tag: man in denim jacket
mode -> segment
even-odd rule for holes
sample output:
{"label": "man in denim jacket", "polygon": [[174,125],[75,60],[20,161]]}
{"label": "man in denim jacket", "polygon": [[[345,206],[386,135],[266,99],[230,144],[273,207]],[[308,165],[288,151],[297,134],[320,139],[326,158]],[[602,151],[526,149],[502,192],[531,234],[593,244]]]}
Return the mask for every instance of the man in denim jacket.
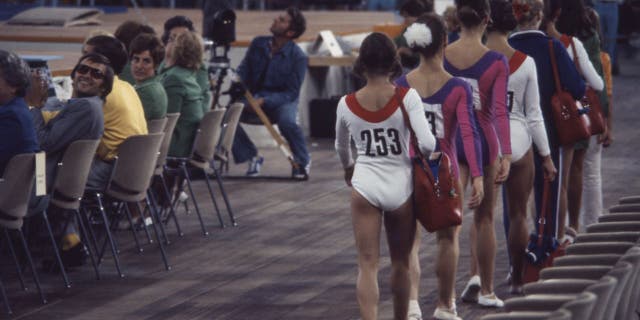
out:
{"label": "man in denim jacket", "polygon": [[[238,73],[241,79],[270,119],[277,124],[284,138],[288,141],[295,160],[298,164],[299,169],[293,169],[292,177],[298,179],[308,179],[310,159],[305,142],[303,132],[296,122],[298,98],[307,67],[307,58],[303,51],[292,41],[298,37],[306,30],[306,21],[301,12],[296,8],[289,8],[274,20],[270,30],[273,36],[259,36],[254,39],[238,69]],[[258,175],[264,158],[258,155],[258,151],[243,129],[238,126],[232,150],[236,164],[250,161],[247,175],[252,176]]]}

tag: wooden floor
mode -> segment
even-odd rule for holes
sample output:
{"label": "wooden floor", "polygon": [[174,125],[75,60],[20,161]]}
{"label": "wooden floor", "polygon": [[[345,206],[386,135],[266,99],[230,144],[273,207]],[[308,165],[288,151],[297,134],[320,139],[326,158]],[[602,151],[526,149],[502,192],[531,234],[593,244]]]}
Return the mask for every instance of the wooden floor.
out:
{"label": "wooden floor", "polygon": [[[144,254],[134,252],[130,232],[118,232],[122,262],[126,275],[124,279],[117,278],[111,259],[107,259],[101,269],[103,280],[94,280],[91,267],[83,267],[69,274],[74,285],[64,290],[61,277],[41,274],[49,301],[45,306],[40,304],[33,284],[29,283],[29,290],[23,293],[6,257],[2,257],[2,274],[14,312],[12,319],[158,319],[360,319],[355,296],[356,259],[349,212],[349,191],[342,179],[342,172],[330,140],[311,140],[310,145],[313,161],[312,176],[309,182],[296,182],[229,180],[225,183],[239,223],[239,227],[222,229],[218,227],[202,181],[196,182],[197,194],[211,236],[203,238],[194,213],[187,215],[182,211],[179,216],[185,233],[183,238],[178,238],[173,227],[169,228],[171,243],[168,248],[172,271],[164,271],[158,250],[152,245],[146,245]],[[611,205],[621,196],[640,192],[639,166],[640,152],[637,127],[640,115],[637,111],[637,82],[640,78],[640,64],[624,64],[623,75],[616,77],[616,142],[603,155],[604,196],[606,205]],[[420,301],[426,320],[433,313],[436,296],[436,279],[434,273],[434,235],[425,235],[420,255],[423,266]],[[495,275],[496,291],[500,297],[509,298],[504,280],[506,273],[506,255],[500,207],[496,210],[496,228],[499,241]],[[388,282],[389,274],[389,260],[384,239],[380,278],[381,295],[380,319],[390,319],[392,308]],[[265,174],[289,175],[288,165],[276,149],[262,150],[266,158]],[[468,240],[463,235],[456,288],[459,295],[468,278]],[[481,315],[497,311],[458,302],[459,314],[466,319],[478,319]],[[467,212],[461,234],[466,236],[471,220]],[[232,167],[232,173],[241,174],[245,166]],[[8,317],[0,313],[0,319]]]}

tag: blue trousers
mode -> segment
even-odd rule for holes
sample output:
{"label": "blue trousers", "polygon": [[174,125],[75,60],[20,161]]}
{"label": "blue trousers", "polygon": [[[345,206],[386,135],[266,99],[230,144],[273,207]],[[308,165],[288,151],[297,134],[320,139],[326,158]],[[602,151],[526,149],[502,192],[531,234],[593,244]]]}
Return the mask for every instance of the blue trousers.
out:
{"label": "blue trousers", "polygon": [[[282,135],[289,144],[295,161],[303,167],[309,163],[310,157],[306,145],[302,129],[297,125],[296,121],[298,109],[297,110],[298,101],[296,100],[289,103],[279,106],[271,108],[263,106],[264,111],[270,119],[273,119],[274,123],[277,124]],[[235,163],[243,163],[258,155],[257,149],[241,126],[238,126],[234,140],[232,151]]]}
{"label": "blue trousers", "polygon": [[617,2],[607,2],[595,1],[594,9],[596,10],[599,16],[602,31],[604,39],[601,39],[604,44],[605,51],[611,56],[612,66],[617,65],[616,46],[619,19],[618,4]]}

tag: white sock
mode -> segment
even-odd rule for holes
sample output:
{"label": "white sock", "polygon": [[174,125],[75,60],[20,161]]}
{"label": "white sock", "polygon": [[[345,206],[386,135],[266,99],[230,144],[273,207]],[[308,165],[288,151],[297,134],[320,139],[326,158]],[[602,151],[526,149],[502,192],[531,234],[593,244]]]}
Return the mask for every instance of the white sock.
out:
{"label": "white sock", "polygon": [[422,315],[421,310],[419,306],[419,304],[417,300],[411,300],[409,301],[408,314],[420,315],[419,316],[421,317]]}

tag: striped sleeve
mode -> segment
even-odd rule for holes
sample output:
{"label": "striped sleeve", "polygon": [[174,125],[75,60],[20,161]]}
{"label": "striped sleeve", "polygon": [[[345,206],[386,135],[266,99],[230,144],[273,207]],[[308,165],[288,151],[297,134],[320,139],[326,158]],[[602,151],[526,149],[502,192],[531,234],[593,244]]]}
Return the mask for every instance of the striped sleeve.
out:
{"label": "striped sleeve", "polygon": [[492,89],[492,101],[494,105],[495,113],[495,119],[494,124],[500,145],[501,154],[511,154],[510,128],[509,117],[506,103],[507,95],[507,81],[509,72],[507,60],[503,55],[499,60],[494,63],[494,67],[497,69]]}
{"label": "striped sleeve", "polygon": [[471,177],[483,176],[481,158],[482,160],[482,153],[480,137],[473,107],[472,94],[470,86],[463,82],[462,85],[455,87],[450,98],[454,99],[456,116],[460,128],[460,132],[463,144],[465,156],[470,165]]}

